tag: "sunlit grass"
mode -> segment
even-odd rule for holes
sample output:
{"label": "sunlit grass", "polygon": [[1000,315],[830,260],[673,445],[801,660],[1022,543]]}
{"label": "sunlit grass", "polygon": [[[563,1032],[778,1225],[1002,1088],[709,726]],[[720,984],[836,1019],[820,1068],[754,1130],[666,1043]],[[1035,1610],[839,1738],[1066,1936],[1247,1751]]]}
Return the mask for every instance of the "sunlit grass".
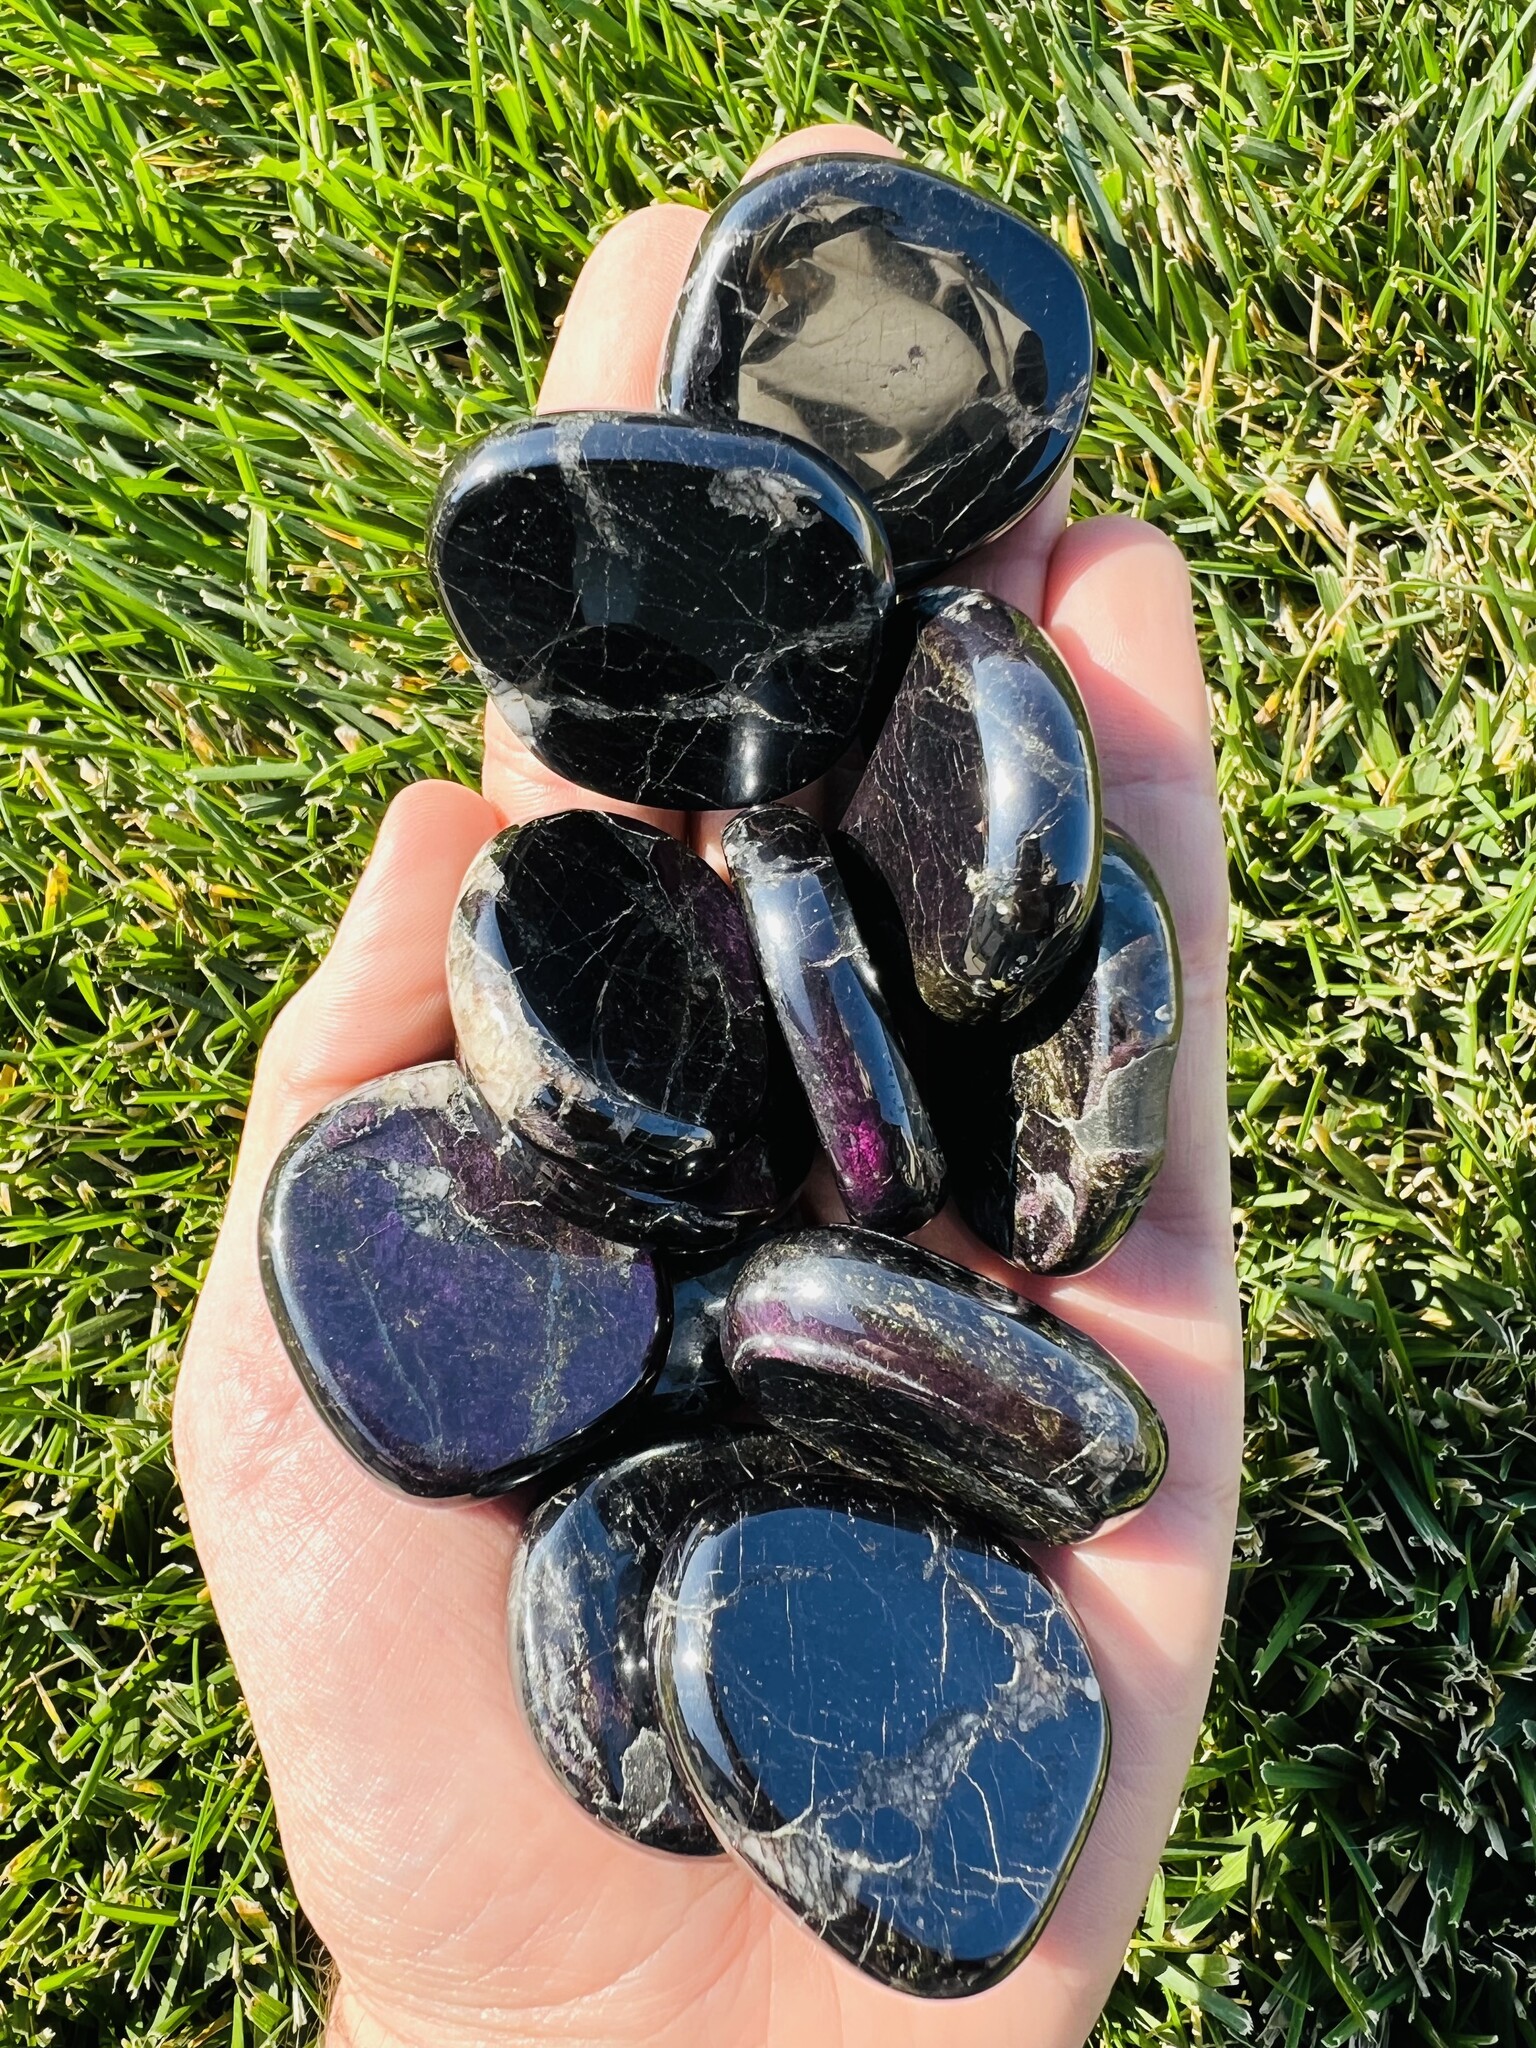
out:
{"label": "sunlit grass", "polygon": [[1250,1486],[1229,1638],[1184,1813],[1105,2030],[1106,2042],[1501,2043],[1536,2040],[1530,1574],[1533,1128],[1533,513],[1532,24],[1511,5],[1186,0],[1140,5],[691,4],[490,0],[463,13],[417,0],[0,0],[0,982],[8,1020],[0,1130],[7,1360],[0,1397],[0,2044],[279,2043],[313,2035],[318,1960],[295,1918],[260,1770],[166,1468],[169,1383],[217,1218],[257,1041],[323,944],[390,790],[421,773],[473,776],[473,688],[456,672],[420,566],[422,514],[443,453],[480,425],[528,406],[574,269],[609,219],[656,196],[710,201],[781,127],[852,114],[1012,202],[1082,260],[1105,353],[1078,508],[1137,510],[1178,536],[1197,565],[1237,896],[1232,1103],[1252,1360]]}

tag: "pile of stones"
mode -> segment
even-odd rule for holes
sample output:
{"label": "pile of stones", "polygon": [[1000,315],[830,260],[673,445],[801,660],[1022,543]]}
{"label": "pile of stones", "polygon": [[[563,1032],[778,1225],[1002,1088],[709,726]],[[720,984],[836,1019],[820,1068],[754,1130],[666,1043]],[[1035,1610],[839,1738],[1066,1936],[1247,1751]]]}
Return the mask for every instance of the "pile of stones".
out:
{"label": "pile of stones", "polygon": [[[1079,1541],[1151,1495],[1166,1458],[1162,1423],[1137,1385],[1099,1345],[1012,1292],[905,1240],[950,1201],[981,1241],[1028,1274],[1080,1273],[1117,1243],[1159,1171],[1180,1011],[1175,941],[1161,890],[1135,845],[1103,824],[1092,737],[1074,683],[1050,642],[1009,604],[936,579],[1035,504],[1069,455],[1089,401],[1093,341],[1085,293],[1066,258],[1013,214],[945,179],[881,159],[831,155],[754,178],[710,220],[680,302],[654,415],[563,413],[491,433],[449,471],[432,516],[430,558],[447,617],[509,723],[562,776],[628,805],[738,810],[722,835],[729,884],[678,839],[626,813],[577,808],[512,827],[485,847],[461,890],[447,956],[459,1058],[387,1076],[328,1108],[287,1147],[266,1194],[261,1257],[273,1314],[317,1408],[374,1475],[422,1498],[522,1493],[528,1519],[509,1604],[512,1664],[533,1737],[582,1808],[632,1841],[679,1854],[730,1853],[857,1966],[917,1994],[957,1995],[995,1983],[1038,1936],[1089,1826],[1108,1762],[1109,1722],[1082,1631],[1020,1545]],[[819,1149],[834,1185],[847,1221],[815,1227],[797,1205]]]}

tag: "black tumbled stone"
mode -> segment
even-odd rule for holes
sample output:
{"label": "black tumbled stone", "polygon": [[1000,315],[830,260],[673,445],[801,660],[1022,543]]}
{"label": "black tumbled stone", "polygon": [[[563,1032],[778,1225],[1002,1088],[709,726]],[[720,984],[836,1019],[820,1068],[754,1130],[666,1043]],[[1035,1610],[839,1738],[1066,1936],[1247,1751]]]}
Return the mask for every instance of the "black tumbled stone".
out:
{"label": "black tumbled stone", "polygon": [[650,1626],[663,1725],[694,1794],[721,1840],[824,1941],[878,1980],[913,1994],[949,1998],[983,1990],[1007,1975],[1041,1933],[1099,1800],[1109,1752],[1108,1716],[1086,1647],[1071,1615],[1048,1585],[994,1537],[956,1526],[936,1510],[896,1495],[794,1483],[717,1499],[670,1555],[651,1602]]}
{"label": "black tumbled stone", "polygon": [[1169,1093],[1182,1020],[1177,945],[1166,898],[1146,859],[1127,837],[1111,829],[1105,835],[1098,910],[1078,960],[1063,973],[1060,985],[1014,1023],[996,1031],[940,1031],[931,1042],[927,1088],[946,1140],[956,1202],[978,1236],[1029,1272],[1059,1274],[1085,1271],[1118,1244],[1150,1192],[1165,1157]]}
{"label": "black tumbled stone", "polygon": [[1012,1292],[926,1250],[863,1231],[834,1228],[789,1233],[758,1249],[744,1265],[728,1300],[721,1341],[727,1368],[748,1402],[771,1422],[859,1470],[920,1488],[1018,1534],[1053,1541],[1079,1541],[1110,1517],[1139,1506],[1156,1488],[1166,1460],[1166,1437],[1155,1410],[1135,1382],[1100,1345]]}
{"label": "black tumbled stone", "polygon": [[532,1477],[617,1428],[640,1398],[665,1349],[671,1317],[667,1282],[648,1253],[610,1243],[546,1211],[500,1145],[488,1118],[453,1063],[442,1062],[387,1076],[334,1103],[308,1124],[281,1154],[269,1178],[261,1224],[261,1267],[273,1317],[309,1394],[343,1442],[376,1474],[413,1495],[452,1496],[495,1493]]}
{"label": "black tumbled stone", "polygon": [[510,725],[559,774],[612,796],[663,806],[728,807],[784,795],[814,779],[843,751],[859,719],[877,659],[881,622],[892,592],[888,544],[864,496],[811,449],[752,427],[720,430],[644,415],[565,413],[495,432],[468,451],[446,475],[432,516],[429,553],[445,613]]}
{"label": "black tumbled stone", "polygon": [[682,1424],[719,1419],[740,1408],[740,1396],[726,1369],[721,1348],[721,1332],[728,1293],[749,1256],[776,1233],[803,1226],[803,1219],[794,1209],[767,1232],[759,1232],[737,1244],[725,1256],[702,1268],[666,1262],[672,1290],[673,1318],[671,1338],[662,1366],[650,1389],[649,1406]]}
{"label": "black tumbled stone", "polygon": [[773,805],[741,813],[726,827],[722,841],[726,862],[737,887],[765,985],[847,1209],[856,1221],[896,1233],[914,1230],[936,1213],[944,1198],[944,1165],[825,837],[811,818],[795,808]]}
{"label": "black tumbled stone", "polygon": [[589,1814],[644,1845],[684,1854],[715,1854],[720,1847],[673,1764],[659,1724],[646,1632],[647,1603],[669,1546],[714,1495],[770,1473],[804,1466],[804,1456],[783,1437],[713,1433],[658,1443],[568,1485],[539,1506],[527,1523],[509,1598],[509,1634],[515,1679],[530,1729],[555,1774]]}
{"label": "black tumbled stone", "polygon": [[1006,208],[931,171],[867,155],[817,155],[747,180],[710,218],[680,297],[660,385],[663,406],[708,423],[753,422],[791,434],[826,453],[866,490],[886,525],[901,580],[916,580],[1007,528],[1043,494],[1071,451],[1087,412],[1093,365],[1093,328],[1083,286],[1065,254]]}
{"label": "black tumbled stone", "polygon": [[449,993],[462,1059],[492,1112],[534,1144],[574,1164],[650,1188],[675,1189],[713,1178],[753,1134],[765,1109],[769,1052],[765,1011],[746,929],[733,895],[700,857],[659,829],[628,817],[572,809],[514,826],[490,842],[467,875],[449,932]]}
{"label": "black tumbled stone", "polygon": [[911,662],[842,823],[842,831],[884,880],[905,927],[918,993],[937,1016],[956,1021],[1011,1017],[1035,999],[1072,956],[1095,904],[1102,833],[1097,759],[1082,702],[1066,666],[1048,640],[1016,609],[981,592],[939,588],[920,595],[923,618]]}

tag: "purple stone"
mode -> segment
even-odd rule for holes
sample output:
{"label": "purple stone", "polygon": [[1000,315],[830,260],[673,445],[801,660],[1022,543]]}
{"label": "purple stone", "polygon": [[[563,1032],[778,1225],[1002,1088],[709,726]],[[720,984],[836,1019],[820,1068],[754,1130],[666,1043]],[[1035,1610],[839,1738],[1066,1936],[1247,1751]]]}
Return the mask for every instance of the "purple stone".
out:
{"label": "purple stone", "polygon": [[765,985],[849,1213],[855,1221],[899,1234],[914,1230],[936,1213],[944,1200],[945,1165],[903,1053],[824,834],[806,814],[789,806],[762,806],[734,818],[722,836],[726,862],[736,883]]}
{"label": "purple stone", "polygon": [[1107,1519],[1141,1505],[1160,1482],[1167,1441],[1157,1413],[1130,1375],[1099,1344],[1009,1291],[923,1249],[859,1230],[821,1228],[778,1237],[749,1258],[730,1293],[721,1337],[726,1366],[745,1398],[772,1423],[872,1477],[920,1488],[1018,1535],[1061,1541],[1081,1540]]}
{"label": "purple stone", "polygon": [[446,1061],[387,1076],[334,1103],[306,1126],[281,1154],[268,1181],[261,1228],[261,1265],[270,1308],[299,1374],[322,1416],[368,1469],[410,1494],[445,1497],[497,1493],[520,1483],[600,1437],[639,1405],[665,1351],[671,1316],[667,1282],[648,1253],[611,1243],[542,1208],[455,1066]]}

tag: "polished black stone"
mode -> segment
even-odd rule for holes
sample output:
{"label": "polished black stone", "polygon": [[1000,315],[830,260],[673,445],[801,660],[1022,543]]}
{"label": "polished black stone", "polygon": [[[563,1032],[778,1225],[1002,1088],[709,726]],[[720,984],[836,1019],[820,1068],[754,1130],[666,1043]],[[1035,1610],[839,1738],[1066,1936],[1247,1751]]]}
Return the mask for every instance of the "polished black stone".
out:
{"label": "polished black stone", "polygon": [[737,1276],[750,1254],[780,1231],[803,1227],[805,1220],[795,1207],[769,1231],[760,1231],[733,1247],[725,1256],[700,1269],[666,1263],[672,1287],[673,1317],[671,1340],[662,1367],[650,1389],[650,1407],[681,1423],[720,1419],[740,1409],[740,1396],[725,1367],[720,1340],[726,1300]]}
{"label": "polished black stone", "polygon": [[663,1726],[693,1792],[721,1839],[822,1939],[880,1981],[917,1995],[958,1997],[993,1985],[1025,1955],[1049,1917],[1098,1801],[1110,1750],[1107,1711],[1079,1629],[1047,1584],[993,1537],[955,1526],[936,1510],[893,1494],[792,1483],[716,1500],[670,1555],[651,1600],[650,1627]]}
{"label": "polished black stone", "polygon": [[1167,1446],[1159,1416],[1134,1381],[1100,1345],[1020,1297],[928,1251],[865,1231],[834,1228],[786,1234],[756,1251],[744,1266],[729,1297],[721,1340],[727,1368],[749,1402],[769,1420],[859,1470],[926,1490],[1018,1534],[1054,1541],[1078,1540],[1149,1498],[1163,1472]]}
{"label": "polished black stone", "polygon": [[271,1311],[301,1378],[321,1413],[348,1447],[376,1474],[413,1495],[456,1496],[505,1491],[618,1428],[639,1401],[665,1350],[670,1320],[667,1283],[649,1254],[607,1242],[543,1209],[455,1066],[446,1061],[387,1076],[334,1103],[306,1126],[282,1153],[269,1178],[261,1224],[261,1266]]}
{"label": "polished black stone", "polygon": [[1043,991],[1075,950],[1095,904],[1102,832],[1097,761],[1082,701],[1059,654],[1022,612],[980,592],[949,589],[924,593],[926,614],[908,670],[841,828],[882,877],[902,917],[919,994],[937,1015],[956,1021],[1015,1015]]}
{"label": "polished black stone", "polygon": [[640,1186],[674,1189],[708,1180],[753,1136],[767,1105],[769,1051],[766,1014],[744,922],[732,893],[697,854],[648,823],[588,810],[569,810],[516,825],[489,842],[465,880],[449,933],[449,993],[462,1059],[493,1113],[548,1153]]}
{"label": "polished black stone", "polygon": [[1092,323],[1083,287],[1067,256],[1009,210],[931,171],[867,155],[819,155],[798,160],[748,180],[711,216],[680,298],[661,381],[662,404],[712,424],[752,421],[795,436],[828,455],[867,490],[886,525],[901,580],[916,580],[1007,528],[1041,496],[1070,453],[1087,412],[1093,365]]}
{"label": "polished black stone", "polygon": [[873,672],[892,580],[886,539],[864,496],[809,448],[752,427],[721,430],[648,416],[569,412],[495,432],[469,450],[446,475],[431,518],[430,555],[444,611],[510,725],[559,774],[613,796],[665,806],[727,807],[784,795],[816,778],[843,750],[857,723]]}
{"label": "polished black stone", "polygon": [[786,1438],[759,1432],[733,1436],[718,1432],[662,1442],[577,1480],[541,1504],[527,1522],[510,1592],[509,1631],[514,1673],[529,1727],[551,1768],[587,1812],[642,1844],[683,1854],[718,1854],[719,1844],[675,1770],[659,1725],[645,1626],[647,1604],[668,1547],[714,1495],[768,1475],[805,1468],[806,1457]]}
{"label": "polished black stone", "polygon": [[1111,1251],[1139,1212],[1164,1161],[1170,1086],[1180,1030],[1179,969],[1173,924],[1160,886],[1140,850],[1113,828],[1105,834],[1099,910],[1078,960],[1063,975],[1059,986],[1016,1022],[997,1031],[938,1033],[931,1044],[931,1095],[946,1138],[957,1204],[979,1237],[1028,1270],[1040,1273],[1082,1272]]}
{"label": "polished black stone", "polygon": [[859,1222],[898,1233],[914,1230],[936,1213],[944,1198],[944,1165],[823,833],[805,813],[787,806],[765,806],[737,815],[722,834],[726,862],[738,890],[762,976],[849,1214]]}

